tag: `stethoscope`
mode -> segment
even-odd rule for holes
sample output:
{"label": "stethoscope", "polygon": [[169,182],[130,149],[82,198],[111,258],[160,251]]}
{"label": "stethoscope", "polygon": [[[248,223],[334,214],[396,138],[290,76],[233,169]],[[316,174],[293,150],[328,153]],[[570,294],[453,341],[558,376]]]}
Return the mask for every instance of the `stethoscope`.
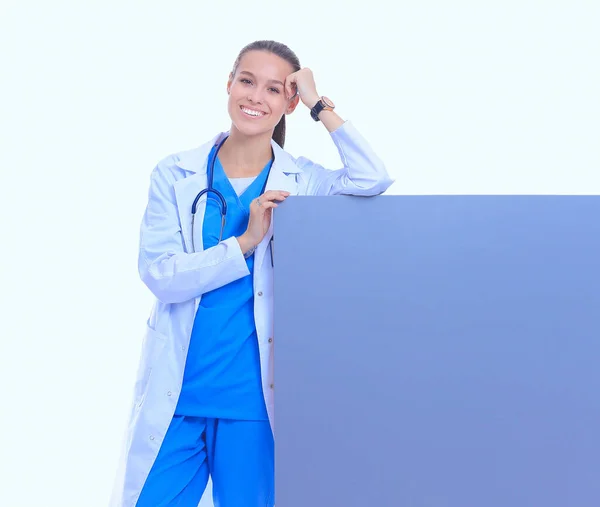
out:
{"label": "stethoscope", "polygon": [[[209,199],[211,193],[214,194],[219,205],[221,217],[221,224],[219,238],[218,242],[221,242],[226,221],[227,207],[227,203],[225,198],[222,193],[215,189],[213,185],[214,175],[214,166],[219,151],[227,139],[227,135],[224,139],[219,142],[213,156],[208,165],[207,178],[207,187],[199,192],[193,202],[191,211],[192,215],[192,251],[196,253],[195,244],[195,218],[199,201],[205,194]],[[269,245],[271,256],[271,263],[273,267],[273,237],[271,237]],[[264,193],[268,177],[268,174],[262,189],[260,195]]]}

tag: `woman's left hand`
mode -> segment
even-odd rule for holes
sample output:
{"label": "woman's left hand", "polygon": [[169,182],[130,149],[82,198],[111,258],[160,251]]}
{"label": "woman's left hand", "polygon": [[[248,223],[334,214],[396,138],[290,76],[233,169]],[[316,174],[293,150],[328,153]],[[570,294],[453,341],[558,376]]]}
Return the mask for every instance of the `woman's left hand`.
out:
{"label": "woman's left hand", "polygon": [[302,68],[302,69],[287,76],[285,83],[285,89],[288,99],[292,99],[297,92],[305,106],[311,108],[320,100],[320,96],[318,95],[312,71],[308,68]]}

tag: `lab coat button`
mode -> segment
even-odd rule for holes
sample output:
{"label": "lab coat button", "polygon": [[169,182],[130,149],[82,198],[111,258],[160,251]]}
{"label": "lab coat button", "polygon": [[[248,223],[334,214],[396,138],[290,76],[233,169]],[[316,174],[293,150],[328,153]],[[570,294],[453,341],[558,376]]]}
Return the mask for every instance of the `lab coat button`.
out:
{"label": "lab coat button", "polygon": [[274,339],[270,338],[268,340],[269,343],[272,343],[274,341],[272,340]]}
{"label": "lab coat button", "polygon": [[167,396],[171,396],[172,394],[171,390],[170,392],[169,390],[167,393]]}
{"label": "lab coat button", "polygon": [[258,296],[262,296],[263,295],[262,291],[259,291],[258,294]]}
{"label": "lab coat button", "polygon": [[149,438],[151,439],[149,440],[153,440],[156,438],[152,435],[151,434]]}
{"label": "lab coat button", "polygon": [[274,388],[274,384],[270,384],[270,388],[273,389]]}

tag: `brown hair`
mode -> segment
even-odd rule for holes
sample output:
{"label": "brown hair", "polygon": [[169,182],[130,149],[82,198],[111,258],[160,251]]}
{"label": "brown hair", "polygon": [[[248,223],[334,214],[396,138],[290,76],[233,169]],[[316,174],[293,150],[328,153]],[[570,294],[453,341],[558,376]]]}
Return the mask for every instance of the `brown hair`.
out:
{"label": "brown hair", "polygon": [[[241,50],[236,59],[233,66],[232,74],[235,75],[241,59],[247,52],[256,50],[261,51],[266,51],[278,56],[285,60],[292,65],[294,72],[302,69],[298,58],[294,52],[284,44],[270,40],[258,40],[247,45]],[[272,137],[282,149],[284,147],[286,128],[285,113],[275,128]]]}

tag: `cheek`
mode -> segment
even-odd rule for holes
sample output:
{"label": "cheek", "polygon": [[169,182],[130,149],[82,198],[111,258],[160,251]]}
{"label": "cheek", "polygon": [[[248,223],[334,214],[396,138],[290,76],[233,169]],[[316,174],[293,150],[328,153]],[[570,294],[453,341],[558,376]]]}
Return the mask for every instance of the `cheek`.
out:
{"label": "cheek", "polygon": [[232,86],[229,91],[229,100],[230,102],[236,100],[237,100],[239,93],[239,89],[234,86]]}
{"label": "cheek", "polygon": [[228,106],[228,110],[231,112],[238,108],[239,107],[238,105],[241,99],[241,98],[237,92],[232,88],[229,95],[228,96],[228,100],[227,102]]}
{"label": "cheek", "polygon": [[285,111],[287,107],[287,102],[283,96],[276,96],[271,99],[270,104],[271,108],[273,112],[278,114],[283,114]]}
{"label": "cheek", "polygon": [[229,101],[232,102],[238,101],[245,98],[247,94],[242,86],[241,86],[237,83],[233,83],[229,90]]}

